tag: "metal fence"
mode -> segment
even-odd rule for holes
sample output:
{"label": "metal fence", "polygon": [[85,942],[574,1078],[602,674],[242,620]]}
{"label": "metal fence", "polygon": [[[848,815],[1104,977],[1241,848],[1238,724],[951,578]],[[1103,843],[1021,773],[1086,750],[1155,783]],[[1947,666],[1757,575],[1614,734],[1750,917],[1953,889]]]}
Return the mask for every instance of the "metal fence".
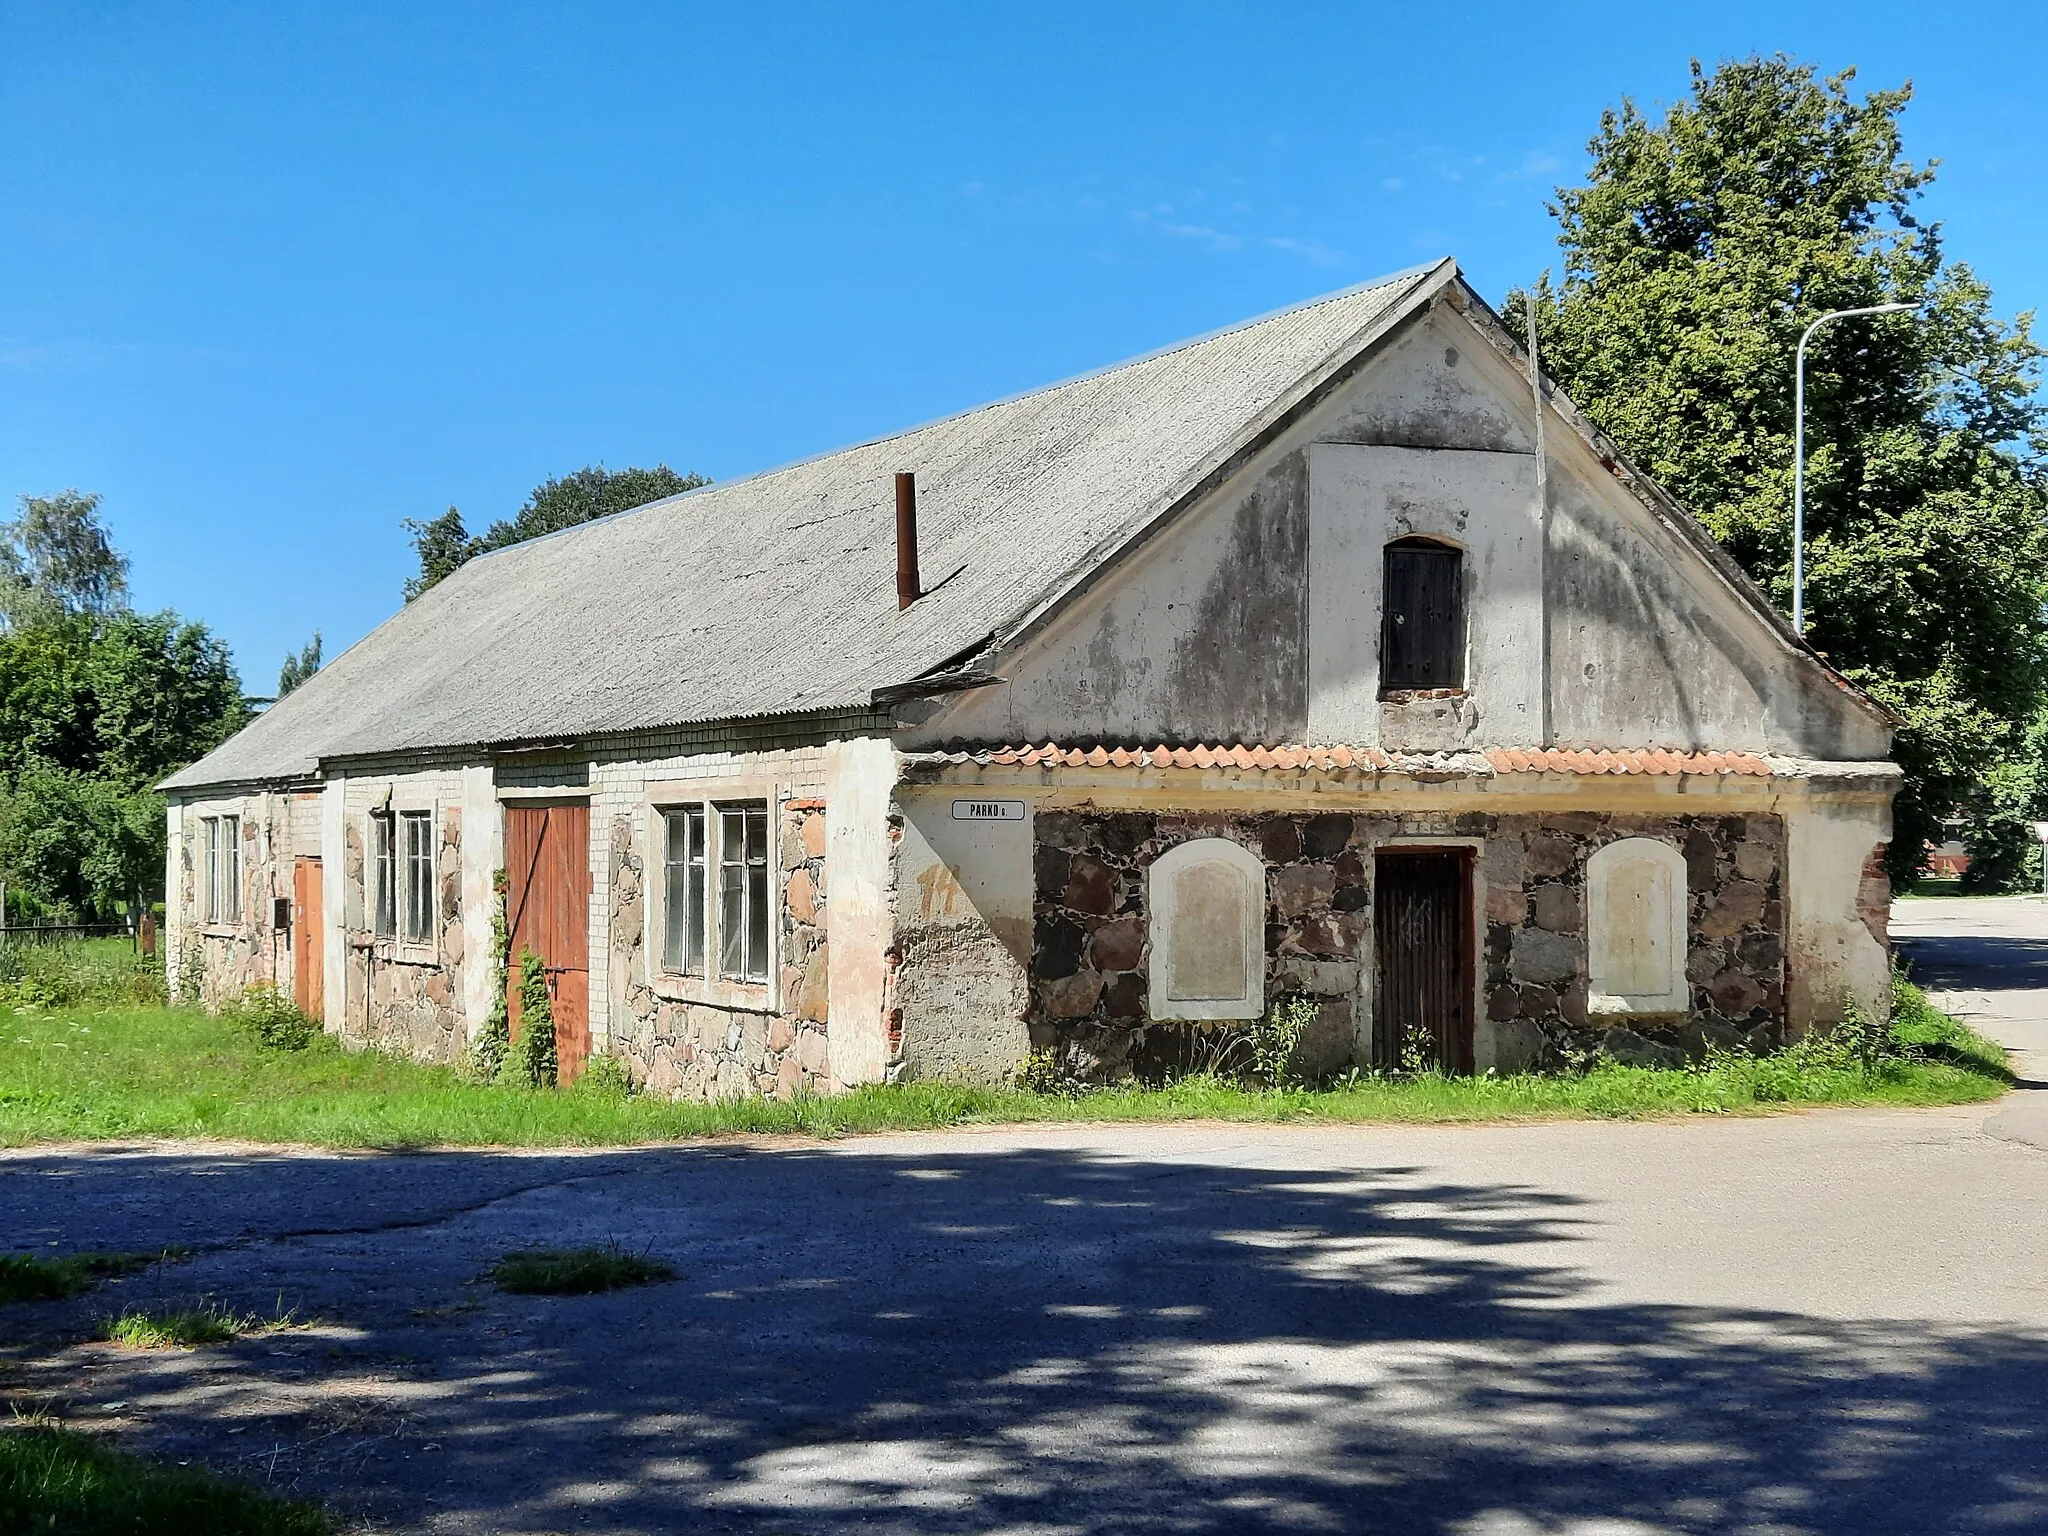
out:
{"label": "metal fence", "polygon": [[0,945],[21,942],[47,942],[69,938],[124,937],[133,942],[137,939],[136,928],[124,922],[92,924],[37,924],[0,927]]}

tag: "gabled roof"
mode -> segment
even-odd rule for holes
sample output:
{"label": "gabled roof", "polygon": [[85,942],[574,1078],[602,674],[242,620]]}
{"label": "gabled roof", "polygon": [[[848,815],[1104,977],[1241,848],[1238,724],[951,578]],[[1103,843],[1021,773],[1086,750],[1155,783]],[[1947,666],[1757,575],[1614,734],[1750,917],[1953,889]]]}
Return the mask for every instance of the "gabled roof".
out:
{"label": "gabled roof", "polygon": [[[1457,277],[1449,260],[1385,278],[1051,387],[765,474],[685,494],[477,558],[405,608],[208,756],[165,781],[168,789],[306,778],[328,757],[567,739],[636,729],[870,706],[876,692],[922,677],[1016,626],[1200,486],[1384,333]],[[918,474],[920,563],[928,595],[900,614],[894,596],[893,472]]]}

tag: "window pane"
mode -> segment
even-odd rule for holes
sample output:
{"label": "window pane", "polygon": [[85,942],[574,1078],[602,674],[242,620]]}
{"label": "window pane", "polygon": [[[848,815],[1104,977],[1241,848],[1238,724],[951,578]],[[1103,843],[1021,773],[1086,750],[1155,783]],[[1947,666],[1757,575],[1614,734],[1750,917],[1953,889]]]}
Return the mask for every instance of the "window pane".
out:
{"label": "window pane", "polygon": [[394,827],[391,817],[374,814],[371,819],[372,843],[371,885],[372,889],[373,931],[379,937],[389,937],[395,933],[395,877],[393,850]]}
{"label": "window pane", "polygon": [[689,966],[687,938],[690,909],[688,890],[688,827],[685,813],[669,812],[664,815],[663,894],[664,929],[661,965],[666,971],[683,971]]}
{"label": "window pane", "polygon": [[687,923],[685,969],[689,974],[704,975],[706,968],[706,874],[707,819],[702,806],[689,808],[684,814],[687,833]]}
{"label": "window pane", "polygon": [[752,981],[767,980],[769,905],[766,856],[766,809],[754,809],[747,812],[747,950],[745,960],[745,976]]}
{"label": "window pane", "polygon": [[201,823],[204,836],[204,848],[202,905],[205,921],[217,923],[220,903],[220,850],[219,823],[217,818],[204,818]]}
{"label": "window pane", "polygon": [[224,907],[219,920],[232,923],[238,920],[241,906],[240,883],[240,817],[222,817],[220,823],[223,844]]}
{"label": "window pane", "polygon": [[407,813],[403,816],[404,898],[404,935],[409,942],[426,942],[431,938],[433,905],[432,819],[429,813]]}
{"label": "window pane", "polygon": [[737,865],[722,864],[720,870],[719,938],[720,948],[720,969],[722,976],[737,977],[742,974],[742,947],[744,924],[742,868]]}

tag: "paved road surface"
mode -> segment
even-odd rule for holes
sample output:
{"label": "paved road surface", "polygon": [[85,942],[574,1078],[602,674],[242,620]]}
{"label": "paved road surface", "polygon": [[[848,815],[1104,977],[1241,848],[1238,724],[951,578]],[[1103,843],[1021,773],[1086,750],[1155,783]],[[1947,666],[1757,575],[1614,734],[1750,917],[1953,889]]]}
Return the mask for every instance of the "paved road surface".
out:
{"label": "paved road surface", "polygon": [[[1475,1536],[2048,1531],[2048,1151],[1986,1130],[2006,1105],[1926,1112],[1826,1112],[1747,1120],[1477,1128],[1063,1127],[586,1154],[288,1155],[215,1146],[0,1154],[0,1234],[64,1247],[197,1243],[195,1261],[64,1305],[0,1310],[0,1379],[138,1447],[318,1495],[369,1529],[444,1532],[1391,1532]],[[320,1322],[219,1350],[138,1357],[72,1341],[109,1305],[203,1294]],[[610,1240],[672,1258],[677,1282],[589,1299],[516,1298],[473,1282],[492,1257],[522,1243]],[[1965,962],[1930,942],[1924,964]]]}
{"label": "paved road surface", "polygon": [[2009,1097],[1988,1124],[1992,1132],[2048,1149],[2048,898],[2030,897],[1908,899],[1894,904],[1892,931],[1899,952],[1936,1005],[1963,1018],[2008,1049],[2025,1088]]}

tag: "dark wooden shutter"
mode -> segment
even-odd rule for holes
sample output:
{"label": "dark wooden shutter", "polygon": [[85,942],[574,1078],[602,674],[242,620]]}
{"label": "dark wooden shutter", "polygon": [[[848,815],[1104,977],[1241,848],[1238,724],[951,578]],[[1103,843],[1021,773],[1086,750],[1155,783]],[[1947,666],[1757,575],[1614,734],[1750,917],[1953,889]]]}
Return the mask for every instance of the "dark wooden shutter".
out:
{"label": "dark wooden shutter", "polygon": [[1377,857],[1373,908],[1379,981],[1373,1032],[1373,1060],[1383,1071],[1400,1069],[1403,1039],[1417,1038],[1426,1064],[1459,1074],[1473,1068],[1473,982],[1475,958],[1470,915],[1471,860],[1468,849],[1388,850]]}
{"label": "dark wooden shutter", "polygon": [[1465,684],[1463,670],[1465,629],[1462,596],[1462,552],[1431,541],[1399,540],[1386,546],[1382,649],[1382,689],[1390,690],[1461,688]]}

